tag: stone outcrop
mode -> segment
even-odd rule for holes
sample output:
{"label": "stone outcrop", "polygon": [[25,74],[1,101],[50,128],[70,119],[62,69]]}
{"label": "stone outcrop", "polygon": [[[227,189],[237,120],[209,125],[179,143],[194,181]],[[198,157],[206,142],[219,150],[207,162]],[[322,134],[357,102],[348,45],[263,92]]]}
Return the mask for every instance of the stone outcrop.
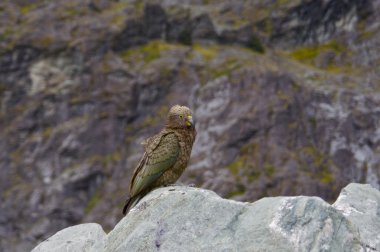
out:
{"label": "stone outcrop", "polygon": [[264,198],[252,203],[245,203],[222,199],[214,193],[208,190],[177,186],[158,189],[149,194],[105,236],[96,224],[83,224],[62,230],[36,247],[32,252],[63,251],[129,251],[332,251],[336,252],[345,251],[378,251],[380,247],[379,231],[380,219],[379,207],[380,203],[380,192],[368,185],[350,184],[343,190],[336,203],[331,205],[317,197],[308,197],[304,196]]}
{"label": "stone outcrop", "polygon": [[352,223],[359,229],[361,241],[368,251],[380,251],[380,236],[379,232],[380,228],[379,214],[380,206],[379,204],[380,200],[380,196],[379,191],[368,185],[350,184],[343,189],[337,200],[332,206],[340,212]]}
{"label": "stone outcrop", "polygon": [[99,241],[104,239],[106,235],[102,228],[99,224],[93,223],[87,224],[82,224],[71,227],[58,232],[53,236],[42,243],[37,247],[33,250],[34,252],[53,251],[61,252],[66,251],[79,252],[88,251]]}

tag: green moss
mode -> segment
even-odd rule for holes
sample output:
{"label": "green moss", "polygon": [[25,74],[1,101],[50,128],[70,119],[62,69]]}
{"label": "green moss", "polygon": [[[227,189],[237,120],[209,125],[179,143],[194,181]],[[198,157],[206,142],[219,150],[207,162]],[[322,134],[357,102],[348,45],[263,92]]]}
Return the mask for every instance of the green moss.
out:
{"label": "green moss", "polygon": [[86,207],[85,208],[85,213],[88,214],[96,205],[100,200],[101,199],[100,194],[100,192],[98,191],[96,191],[88,202]]}
{"label": "green moss", "polygon": [[[0,196],[1,195],[5,198],[15,197],[14,196],[15,194],[19,194],[21,192],[32,192],[34,188],[32,188],[32,183],[31,185],[30,181],[25,181],[25,180],[21,178],[21,176],[17,174],[13,174],[9,179],[11,180],[11,186],[7,188],[4,191],[0,192]],[[26,194],[30,196],[30,193]]]}
{"label": "green moss", "polygon": [[296,122],[291,122],[293,123],[289,123],[288,126],[289,129],[293,129],[293,130],[297,128],[298,127],[298,123]]}
{"label": "green moss", "polygon": [[125,22],[125,16],[123,15],[114,15],[112,18],[112,19],[111,23],[116,26],[121,28],[122,27],[124,26]]}
{"label": "green moss", "polygon": [[42,36],[44,37],[39,37],[37,41],[36,42],[37,46],[44,48],[49,47],[52,43],[53,45],[54,39],[52,36]]}
{"label": "green moss", "polygon": [[78,9],[78,8],[73,7],[69,7],[65,9],[65,14],[67,14],[69,16],[75,16],[81,13]]}
{"label": "green moss", "polygon": [[7,90],[5,86],[5,85],[0,83],[0,95]]}
{"label": "green moss", "polygon": [[[258,179],[259,179],[262,174],[262,172],[261,168],[256,166],[253,160],[256,155],[257,148],[257,144],[248,144],[244,146],[243,146],[240,151],[240,155],[236,160],[226,167],[235,177],[238,182],[242,176],[243,177],[247,178],[250,183]],[[268,171],[267,172],[268,174],[272,174],[273,170],[271,170],[273,169],[268,167]]]}
{"label": "green moss", "polygon": [[244,155],[251,155],[255,156],[256,150],[257,152],[258,145],[255,143],[249,143],[251,144],[247,144],[241,147],[243,148],[240,149],[240,153]]}
{"label": "green moss", "polygon": [[100,111],[98,114],[98,118],[101,119],[106,119],[110,117],[110,114],[106,111]]}
{"label": "green moss", "polygon": [[332,182],[333,180],[333,176],[331,172],[330,173],[327,166],[325,166],[322,171],[320,175],[320,181],[325,184],[328,184]]}
{"label": "green moss", "polygon": [[35,5],[31,4],[33,5],[24,5],[20,7],[20,12],[24,15],[28,14],[29,12],[35,8]]}
{"label": "green moss", "polygon": [[13,30],[12,27],[6,27],[3,31],[1,35],[2,39],[3,40],[4,40],[10,36],[12,36],[15,32],[14,28]]}
{"label": "green moss", "polygon": [[339,66],[332,64],[330,64],[325,67],[325,70],[331,73],[352,73],[353,70],[351,66]]}
{"label": "green moss", "polygon": [[214,59],[217,55],[219,51],[218,49],[219,49],[218,47],[209,45],[210,46],[203,46],[199,44],[194,44],[192,47],[193,50],[201,55],[206,61],[210,61]]}
{"label": "green moss", "polygon": [[320,153],[318,149],[313,146],[307,146],[308,147],[304,147],[302,150],[303,153],[309,155],[313,160],[313,162],[314,166],[319,167],[323,164],[326,159],[327,161],[327,157],[321,153]]}
{"label": "green moss", "polygon": [[120,31],[125,25],[125,20],[130,17],[125,15],[125,11],[130,5],[129,3],[122,1],[117,1],[119,2],[112,1],[111,5],[107,9],[101,10],[101,15],[106,18],[110,20],[112,25],[118,29]]}
{"label": "green moss", "polygon": [[146,116],[142,124],[142,127],[150,126],[154,125],[158,122],[158,118],[154,116],[149,115],[147,116]]}
{"label": "green moss", "polygon": [[286,6],[292,3],[296,2],[298,1],[290,0],[277,0],[276,3],[278,6],[282,6],[280,5]]}
{"label": "green moss", "polygon": [[315,58],[319,53],[319,51],[317,47],[304,47],[306,48],[301,48],[296,50],[291,53],[291,56],[297,60],[302,61],[310,60]]}
{"label": "green moss", "polygon": [[231,192],[225,197],[230,198],[237,196],[242,195],[246,192],[246,189],[244,185],[240,183],[239,182],[236,186],[236,190],[235,190]]}
{"label": "green moss", "polygon": [[300,86],[297,82],[293,81],[292,80],[291,86],[292,84],[292,89],[295,91],[300,92],[301,90],[301,84]]}
{"label": "green moss", "polygon": [[283,91],[282,90],[278,90],[276,94],[278,97],[280,99],[286,103],[287,104],[289,104],[291,102],[292,98],[291,96],[287,94]]}
{"label": "green moss", "polygon": [[223,76],[227,76],[231,74],[234,71],[240,68],[241,66],[241,65],[237,59],[232,58],[227,60],[221,65],[217,67],[214,67],[208,70],[209,74],[210,72],[210,77],[214,79]]}
{"label": "green moss", "polygon": [[118,151],[116,151],[110,154],[105,156],[106,162],[109,163],[115,163],[120,161],[122,157],[121,158],[121,153]]}
{"label": "green moss", "polygon": [[238,29],[236,28],[240,28],[250,23],[248,22],[250,21],[248,21],[242,17],[237,17],[229,21],[232,23],[230,24],[233,28]]}
{"label": "green moss", "polygon": [[89,164],[99,163],[104,167],[108,167],[108,165],[113,164],[119,162],[122,158],[121,154],[119,151],[115,151],[115,152],[109,154],[103,155],[97,155],[99,154],[93,155],[86,160]]}
{"label": "green moss", "polygon": [[134,4],[135,9],[140,12],[143,11],[145,5],[143,0],[136,0]]}
{"label": "green moss", "polygon": [[344,48],[344,47],[335,40],[333,40],[329,42],[321,45],[309,47],[305,47],[297,49],[294,51],[290,53],[290,56],[297,60],[302,61],[310,61],[316,58],[320,53],[324,51],[331,50],[337,53],[343,52]]}
{"label": "green moss", "polygon": [[262,28],[263,32],[268,33],[266,34],[271,34],[273,31],[273,23],[271,19],[268,18],[264,20],[262,24]]}
{"label": "green moss", "polygon": [[325,49],[330,49],[338,53],[344,51],[344,49],[343,45],[339,43],[335,40],[333,40],[321,46],[321,49],[327,50]]}
{"label": "green moss", "polygon": [[165,118],[169,111],[169,107],[165,105],[164,105],[160,107],[157,112],[157,116],[161,118],[161,119]]}
{"label": "green moss", "polygon": [[313,126],[311,127],[314,127],[314,129],[317,125],[317,121],[316,117],[311,116],[311,117],[308,118],[309,123]]}
{"label": "green moss", "polygon": [[69,103],[71,105],[75,105],[80,104],[86,102],[85,98],[84,100],[83,97],[79,96],[75,96],[70,98]]}
{"label": "green moss", "polygon": [[233,162],[227,166],[227,169],[231,171],[232,174],[236,176],[239,175],[239,171],[243,166],[246,160],[246,157],[242,156],[244,157],[240,157]]}
{"label": "green moss", "polygon": [[49,128],[44,129],[42,133],[42,137],[44,138],[48,138],[52,133],[53,132],[53,128],[51,127],[47,127]]}
{"label": "green moss", "polygon": [[10,156],[11,158],[14,163],[18,163],[21,162],[23,157],[22,154],[21,150],[16,150],[12,152],[11,151]]}
{"label": "green moss", "polygon": [[261,174],[260,172],[256,171],[252,171],[247,174],[246,175],[248,179],[249,182],[251,183],[260,178]]}
{"label": "green moss", "polygon": [[264,166],[264,170],[265,174],[269,177],[272,177],[274,174],[276,170],[274,166],[272,165],[274,164],[266,163]]}
{"label": "green moss", "polygon": [[361,19],[363,20],[359,20],[356,25],[356,30],[360,32],[364,31],[366,28],[367,27],[368,27],[367,23],[365,19]]}
{"label": "green moss", "polygon": [[313,146],[307,146],[309,147],[304,147],[302,150],[303,153],[308,155],[312,158],[313,162],[312,165],[318,169],[316,173],[312,173],[309,175],[316,178],[322,183],[327,184],[332,182],[334,178],[332,173],[330,172],[329,168],[332,164],[332,163],[328,156],[327,156],[322,153],[316,148]]}
{"label": "green moss", "polygon": [[359,35],[360,39],[364,41],[365,40],[372,38],[375,34],[375,33],[371,31],[366,31],[368,32],[364,32]]}
{"label": "green moss", "polygon": [[178,45],[166,43],[166,42],[159,40],[155,40],[143,46],[126,50],[122,52],[121,53],[121,57],[125,60],[130,60],[131,58],[135,58],[135,56],[140,56],[141,54],[144,61],[144,62],[148,63],[157,59],[161,57],[161,54],[165,52],[165,51],[172,50],[178,48]]}

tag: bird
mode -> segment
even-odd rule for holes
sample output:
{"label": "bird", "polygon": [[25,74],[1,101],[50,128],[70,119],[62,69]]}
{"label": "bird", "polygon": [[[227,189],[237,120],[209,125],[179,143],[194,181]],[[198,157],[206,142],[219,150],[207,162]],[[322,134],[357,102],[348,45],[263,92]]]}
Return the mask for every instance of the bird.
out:
{"label": "bird", "polygon": [[123,210],[123,215],[125,215],[147,194],[154,189],[160,187],[174,184],[182,174],[187,166],[197,132],[196,131],[192,112],[188,107],[179,105],[174,105],[169,111],[167,116],[165,125],[159,133],[149,138],[142,142],[144,146],[145,151],[140,160],[133,173],[129,187],[129,196],[125,203]]}

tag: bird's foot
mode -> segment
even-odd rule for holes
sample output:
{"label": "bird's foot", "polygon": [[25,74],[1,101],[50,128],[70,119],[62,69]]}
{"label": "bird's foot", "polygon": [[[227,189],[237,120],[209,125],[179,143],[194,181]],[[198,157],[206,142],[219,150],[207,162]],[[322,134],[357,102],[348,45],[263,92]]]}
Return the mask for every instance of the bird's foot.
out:
{"label": "bird's foot", "polygon": [[[164,185],[164,187],[169,187],[178,186],[178,184],[166,184],[168,185]],[[173,188],[169,189],[169,191],[176,191],[174,190],[176,189]]]}
{"label": "bird's foot", "polygon": [[191,183],[187,185],[186,185],[182,183],[175,183],[171,184],[167,184],[163,186],[165,187],[178,186],[185,186],[192,187],[196,187],[196,184],[192,183]]}
{"label": "bird's foot", "polygon": [[163,186],[165,187],[178,186],[180,186],[180,184],[179,184],[173,183],[175,184],[169,184]]}

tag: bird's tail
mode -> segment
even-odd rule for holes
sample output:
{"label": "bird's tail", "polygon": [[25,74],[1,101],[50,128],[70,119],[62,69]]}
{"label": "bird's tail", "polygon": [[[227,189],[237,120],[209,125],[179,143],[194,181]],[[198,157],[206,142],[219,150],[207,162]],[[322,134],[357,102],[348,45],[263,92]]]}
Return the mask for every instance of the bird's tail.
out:
{"label": "bird's tail", "polygon": [[127,199],[123,209],[123,215],[126,215],[129,211],[132,208],[139,202],[142,197],[141,195],[137,195],[132,197],[131,197]]}

